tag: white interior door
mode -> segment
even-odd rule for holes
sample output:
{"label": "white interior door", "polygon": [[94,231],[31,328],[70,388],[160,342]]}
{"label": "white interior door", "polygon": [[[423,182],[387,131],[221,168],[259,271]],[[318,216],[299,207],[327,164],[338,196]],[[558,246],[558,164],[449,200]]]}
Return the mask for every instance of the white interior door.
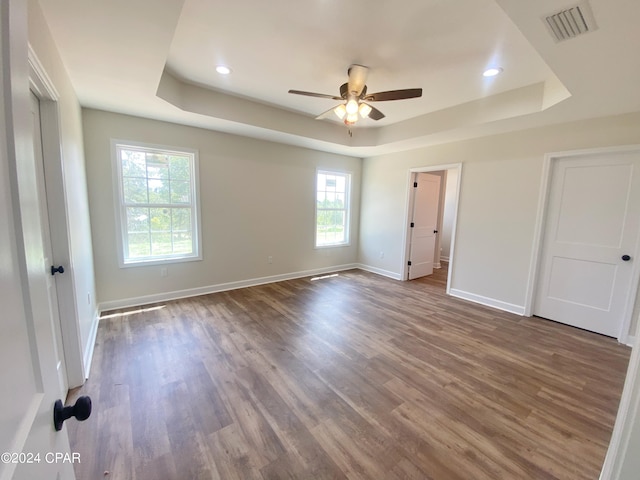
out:
{"label": "white interior door", "polygon": [[414,193],[413,214],[410,241],[410,253],[409,280],[432,274],[433,272],[439,209],[441,176],[426,173],[417,173],[414,183]]}
{"label": "white interior door", "polygon": [[[53,407],[56,399],[64,398],[56,368],[56,343],[47,282],[50,275],[44,254],[40,205],[38,195],[37,166],[34,158],[28,96],[11,95],[5,88],[0,99],[0,174],[0,302],[2,306],[2,334],[0,338],[0,381],[4,386],[0,401],[0,480],[45,479],[69,480],[74,478],[73,462],[79,460],[70,452],[66,429],[56,433],[53,424]],[[12,102],[13,109],[7,110],[5,102]],[[8,134],[16,141],[9,146]],[[12,124],[4,123],[9,118]]]}
{"label": "white interior door", "polygon": [[620,152],[558,159],[553,163],[541,262],[534,306],[535,315],[613,337],[619,336],[631,290],[634,259],[637,247],[640,213],[640,155],[636,152]]}

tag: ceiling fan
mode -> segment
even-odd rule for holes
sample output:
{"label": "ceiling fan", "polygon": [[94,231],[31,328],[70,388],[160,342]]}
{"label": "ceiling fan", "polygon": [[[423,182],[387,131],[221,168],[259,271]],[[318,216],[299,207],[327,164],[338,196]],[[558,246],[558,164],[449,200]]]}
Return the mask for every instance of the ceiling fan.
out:
{"label": "ceiling fan", "polygon": [[385,101],[415,98],[422,96],[422,88],[416,88],[387,91],[368,94],[366,82],[369,68],[365,66],[354,64],[348,70],[348,82],[340,86],[340,96],[295,90],[289,90],[288,93],[321,98],[327,98],[343,102],[316,117],[316,119],[324,119],[333,112],[347,125],[353,125],[359,119],[358,114],[363,118],[368,117],[378,121],[386,116],[381,111],[368,104],[367,102]]}

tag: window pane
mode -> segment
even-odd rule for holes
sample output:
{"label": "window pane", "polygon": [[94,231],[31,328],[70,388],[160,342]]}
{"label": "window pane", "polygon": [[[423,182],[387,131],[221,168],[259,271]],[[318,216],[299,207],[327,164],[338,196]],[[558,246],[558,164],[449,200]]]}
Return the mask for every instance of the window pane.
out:
{"label": "window pane", "polygon": [[192,239],[191,236],[191,232],[184,233],[173,233],[173,253],[188,254],[192,253],[193,249]]}
{"label": "window pane", "polygon": [[146,177],[146,164],[145,157],[143,153],[130,150],[123,150],[120,152],[123,176]]}
{"label": "window pane", "polygon": [[190,194],[191,186],[190,182],[186,181],[179,181],[171,180],[171,197],[170,199],[171,203],[190,203]]}
{"label": "window pane", "polygon": [[149,203],[153,203],[168,204],[171,202],[170,187],[170,183],[168,180],[158,179],[149,179],[148,182],[149,199]]}
{"label": "window pane", "polygon": [[124,198],[126,203],[148,203],[147,188],[147,181],[143,178],[124,178],[123,181]]}
{"label": "window pane", "polygon": [[326,186],[326,175],[321,173],[318,173],[317,178],[317,191],[321,191],[325,190]]}
{"label": "window pane", "polygon": [[191,233],[191,213],[190,209],[184,208],[172,208],[172,231],[175,233]]}
{"label": "window pane", "polygon": [[171,214],[169,208],[150,208],[150,226],[151,232],[156,232],[171,233]]}
{"label": "window pane", "polygon": [[172,241],[170,233],[163,233],[151,232],[151,251],[152,255],[167,255],[172,253]]}
{"label": "window pane", "polygon": [[127,238],[128,238],[128,251],[127,258],[133,258],[148,257],[151,253],[149,232],[146,233],[130,233]]}
{"label": "window pane", "polygon": [[128,233],[127,237],[128,243],[128,257],[133,258],[144,257],[150,255],[149,228],[149,211],[145,208],[136,208],[127,208],[127,221]]}
{"label": "window pane", "polygon": [[131,234],[132,233],[148,233],[149,231],[150,220],[149,217],[149,208],[143,208],[129,207],[126,209],[127,221],[127,232]]}
{"label": "window pane", "polygon": [[148,178],[161,179],[169,179],[169,161],[166,155],[147,153],[147,174]]}
{"label": "window pane", "polygon": [[191,177],[190,174],[190,162],[188,157],[170,156],[170,178],[173,180],[184,180],[189,181]]}

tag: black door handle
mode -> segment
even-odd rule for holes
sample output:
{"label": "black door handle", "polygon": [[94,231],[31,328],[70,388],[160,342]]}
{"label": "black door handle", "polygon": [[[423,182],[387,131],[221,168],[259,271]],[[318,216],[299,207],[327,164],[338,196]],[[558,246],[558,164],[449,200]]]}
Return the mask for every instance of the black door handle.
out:
{"label": "black door handle", "polygon": [[52,276],[56,274],[57,273],[63,274],[64,273],[64,269],[63,266],[59,266],[57,267],[51,266],[51,274]]}
{"label": "black door handle", "polygon": [[626,254],[621,257],[621,258],[623,261],[627,261],[631,260],[631,256],[630,256]]}
{"label": "black door handle", "polygon": [[90,417],[92,407],[92,403],[90,397],[81,395],[73,406],[63,406],[62,400],[57,400],[54,405],[54,426],[56,431],[62,430],[63,422],[73,416],[79,421],[83,421]]}

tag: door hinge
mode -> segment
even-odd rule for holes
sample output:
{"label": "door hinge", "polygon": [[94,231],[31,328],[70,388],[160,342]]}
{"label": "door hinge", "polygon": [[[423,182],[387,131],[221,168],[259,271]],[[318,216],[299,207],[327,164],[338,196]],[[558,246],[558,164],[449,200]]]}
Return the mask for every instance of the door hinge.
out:
{"label": "door hinge", "polygon": [[414,222],[411,222],[410,225],[411,228],[414,228],[415,225]]}
{"label": "door hinge", "polygon": [[415,189],[416,188],[418,187],[418,183],[416,182],[415,181],[413,185]]}
{"label": "door hinge", "polygon": [[411,266],[412,262],[411,264],[411,261],[408,261],[408,266]]}

